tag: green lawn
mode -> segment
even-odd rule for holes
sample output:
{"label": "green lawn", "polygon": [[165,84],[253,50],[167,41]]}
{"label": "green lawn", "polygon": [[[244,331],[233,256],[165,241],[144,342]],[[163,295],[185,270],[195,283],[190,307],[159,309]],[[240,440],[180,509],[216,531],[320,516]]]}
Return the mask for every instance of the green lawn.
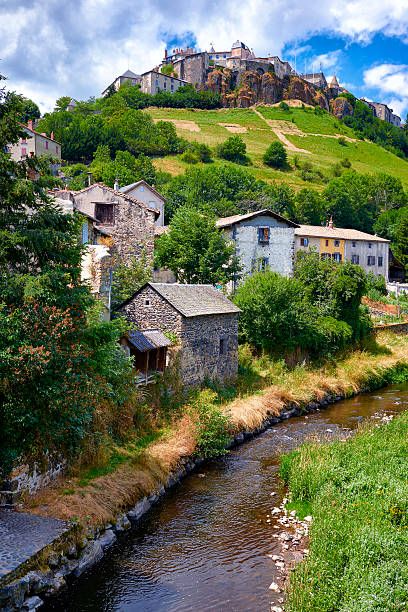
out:
{"label": "green lawn", "polygon": [[298,509],[300,514],[306,511],[313,516],[308,557],[290,576],[288,609],[292,612],[331,612],[335,610],[346,612],[404,611],[408,609],[408,415],[406,412],[389,423],[380,427],[363,428],[357,435],[346,442],[323,443],[309,442],[284,459],[281,471],[289,486],[293,500],[290,507]]}
{"label": "green lawn", "polygon": [[[324,183],[309,183],[302,180],[296,171],[279,171],[268,168],[262,163],[262,156],[269,144],[278,138],[272,128],[255,113],[253,109],[231,109],[207,110],[150,108],[146,110],[157,120],[193,121],[199,128],[198,132],[176,126],[179,135],[189,140],[208,144],[212,149],[233,134],[219,123],[246,127],[247,132],[239,134],[247,145],[247,152],[253,164],[247,168],[258,178],[267,181],[278,181],[287,183],[296,190],[307,186],[322,190]],[[352,161],[352,168],[362,173],[386,172],[401,179],[408,189],[408,163],[373,143],[362,141],[348,142],[343,146],[334,138],[308,135],[302,136],[287,134],[287,139],[299,148],[310,151],[311,155],[298,153],[297,157],[303,161],[307,160],[321,169],[328,179],[332,178],[332,166],[347,157]],[[341,134],[354,138],[354,132],[329,113],[317,114],[312,109],[292,108],[289,112],[283,111],[278,107],[258,107],[257,110],[267,119],[274,119],[293,122],[305,134],[323,134],[330,135]],[[184,163],[176,156],[155,159],[155,166],[174,175],[184,172],[189,165]],[[294,152],[288,152],[289,162],[293,162]]]}

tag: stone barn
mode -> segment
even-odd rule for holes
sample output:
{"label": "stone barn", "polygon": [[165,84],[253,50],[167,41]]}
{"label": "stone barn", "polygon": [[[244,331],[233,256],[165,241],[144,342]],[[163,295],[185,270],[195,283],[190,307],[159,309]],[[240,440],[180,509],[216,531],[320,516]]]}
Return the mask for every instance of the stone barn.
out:
{"label": "stone barn", "polygon": [[119,307],[118,312],[122,314],[142,332],[159,331],[165,334],[169,332],[177,338],[180,358],[180,374],[185,385],[198,385],[207,379],[217,380],[221,382],[234,379],[238,370],[238,323],[239,309],[219,291],[210,285],[197,285],[154,283],[147,283],[128,300]]}

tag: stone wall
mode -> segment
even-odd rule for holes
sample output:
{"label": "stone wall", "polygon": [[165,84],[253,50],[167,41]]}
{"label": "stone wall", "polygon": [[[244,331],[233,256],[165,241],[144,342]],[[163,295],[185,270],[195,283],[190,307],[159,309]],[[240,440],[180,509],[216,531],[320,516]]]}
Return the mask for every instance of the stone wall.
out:
{"label": "stone wall", "polygon": [[408,321],[404,322],[398,323],[385,324],[383,325],[376,325],[375,327],[375,331],[391,331],[398,334],[407,334],[408,332]]}
{"label": "stone wall", "polygon": [[173,65],[178,77],[179,78],[187,81],[195,86],[201,87],[205,84],[209,67],[209,58],[208,53],[204,52],[188,56],[179,60],[175,61]]}
{"label": "stone wall", "polygon": [[155,291],[148,286],[138,294],[127,304],[118,311],[125,315],[128,320],[134,322],[139,330],[143,331],[149,329],[158,329],[164,332],[171,331],[181,338],[182,324],[182,316]]}
{"label": "stone wall", "polygon": [[99,224],[112,236],[113,242],[110,250],[113,255],[117,255],[124,261],[128,260],[133,256],[139,256],[143,248],[149,260],[153,262],[155,213],[112,190],[106,188],[102,185],[96,184],[90,189],[74,194],[75,200],[75,206],[78,210],[95,217],[96,203],[113,203],[114,209],[114,224],[105,225]]}
{"label": "stone wall", "polygon": [[[181,346],[180,366],[183,382],[187,385],[198,385],[206,379],[224,381],[236,378],[238,370],[238,313],[229,314],[202,316],[183,319],[181,338]],[[220,350],[221,341],[223,341],[223,354]]]}

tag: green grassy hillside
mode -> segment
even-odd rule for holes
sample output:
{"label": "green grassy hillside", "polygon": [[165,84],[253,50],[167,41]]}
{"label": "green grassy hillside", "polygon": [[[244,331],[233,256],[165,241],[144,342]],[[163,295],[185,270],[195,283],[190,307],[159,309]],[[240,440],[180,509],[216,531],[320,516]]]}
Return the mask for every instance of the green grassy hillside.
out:
{"label": "green grassy hillside", "polygon": [[[278,180],[286,183],[296,189],[308,186],[323,188],[325,181],[305,182],[295,170],[282,172],[268,168],[262,163],[262,156],[268,146],[272,141],[280,139],[287,148],[290,163],[293,168],[295,155],[300,164],[307,161],[329,178],[333,178],[333,166],[346,158],[350,160],[353,169],[363,173],[386,172],[401,179],[408,189],[408,163],[379,146],[367,141],[358,140],[353,131],[329,113],[324,112],[320,113],[311,108],[292,108],[288,111],[277,106],[246,109],[230,109],[208,110],[153,108],[146,109],[156,120],[169,120],[175,124],[178,134],[188,140],[201,142],[213,147],[222,142],[233,133],[238,133],[247,144],[247,152],[253,164],[247,168],[257,177],[268,181]],[[156,167],[175,175],[185,171],[187,166],[179,157],[170,156],[155,160]]]}

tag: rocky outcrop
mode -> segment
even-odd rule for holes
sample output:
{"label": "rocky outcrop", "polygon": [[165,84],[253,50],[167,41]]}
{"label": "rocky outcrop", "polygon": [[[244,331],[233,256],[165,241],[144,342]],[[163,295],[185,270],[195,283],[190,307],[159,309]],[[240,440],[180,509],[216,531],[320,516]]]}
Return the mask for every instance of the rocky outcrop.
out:
{"label": "rocky outcrop", "polygon": [[282,79],[278,78],[274,73],[269,72],[262,75],[260,89],[260,101],[261,101],[267,104],[273,104],[282,100],[283,92],[283,83]]}
{"label": "rocky outcrop", "polygon": [[327,111],[331,110],[329,109],[329,103],[326,97],[321,91],[317,91],[315,96],[314,99],[314,103],[321,108]]}
{"label": "rocky outcrop", "polygon": [[330,112],[338,118],[341,119],[346,116],[350,116],[353,115],[353,108],[350,102],[345,98],[338,97],[330,102]]}
{"label": "rocky outcrop", "polygon": [[288,81],[283,92],[283,99],[298,99],[307,104],[311,105],[315,104],[314,99],[316,95],[316,90],[314,86],[297,76],[291,76],[284,79]]}

